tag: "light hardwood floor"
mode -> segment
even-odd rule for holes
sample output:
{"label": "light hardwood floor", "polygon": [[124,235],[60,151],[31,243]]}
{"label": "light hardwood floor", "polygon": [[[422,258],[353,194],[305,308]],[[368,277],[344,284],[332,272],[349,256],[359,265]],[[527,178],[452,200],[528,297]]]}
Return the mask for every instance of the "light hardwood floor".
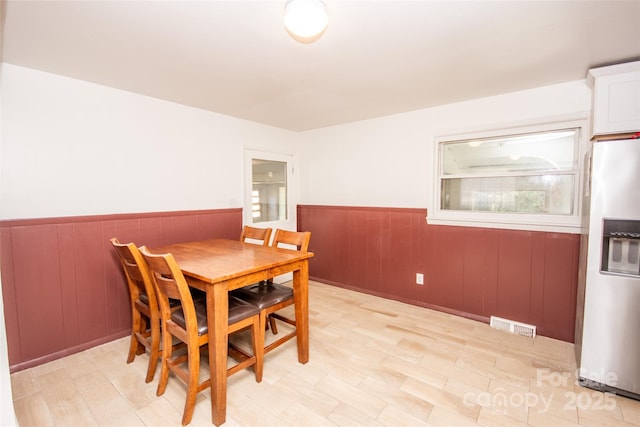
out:
{"label": "light hardwood floor", "polygon": [[[305,366],[297,363],[295,340],[271,353],[265,359],[263,383],[256,383],[252,372],[246,370],[229,378],[226,426],[475,426],[625,426],[640,425],[640,401],[606,395],[575,385],[575,365],[573,345],[544,337],[525,338],[493,330],[487,324],[313,282],[310,286],[310,360]],[[128,337],[11,375],[15,408],[20,426],[179,426],[185,395],[182,383],[172,377],[164,397],[155,396],[158,372],[153,383],[144,384],[147,355],[138,356],[133,364],[126,364]],[[210,396],[208,390],[198,396],[192,426],[210,426]]]}

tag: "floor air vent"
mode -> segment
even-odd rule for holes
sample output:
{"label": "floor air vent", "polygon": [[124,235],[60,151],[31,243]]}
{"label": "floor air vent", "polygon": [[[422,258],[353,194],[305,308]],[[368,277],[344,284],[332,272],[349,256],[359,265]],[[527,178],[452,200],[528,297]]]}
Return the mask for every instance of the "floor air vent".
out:
{"label": "floor air vent", "polygon": [[490,326],[495,329],[527,337],[534,338],[536,334],[536,328],[535,326],[522,323],[514,321],[493,316],[491,316],[490,322]]}

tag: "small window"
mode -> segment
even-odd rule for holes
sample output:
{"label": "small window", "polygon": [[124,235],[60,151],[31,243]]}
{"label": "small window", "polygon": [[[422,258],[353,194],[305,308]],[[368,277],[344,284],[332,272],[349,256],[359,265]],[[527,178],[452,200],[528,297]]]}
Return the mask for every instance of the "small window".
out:
{"label": "small window", "polygon": [[505,228],[546,229],[578,232],[580,224],[580,162],[584,123],[579,122],[560,125],[496,132],[480,135],[436,139],[437,157],[435,199],[433,212],[429,214],[429,223],[453,224]]}
{"label": "small window", "polygon": [[252,216],[254,224],[262,222],[287,220],[287,162],[258,159],[252,159]]}

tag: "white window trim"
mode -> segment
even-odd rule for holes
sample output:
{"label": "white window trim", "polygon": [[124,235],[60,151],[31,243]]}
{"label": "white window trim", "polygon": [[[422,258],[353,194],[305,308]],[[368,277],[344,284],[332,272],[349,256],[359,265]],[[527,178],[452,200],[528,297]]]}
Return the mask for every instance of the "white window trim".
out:
{"label": "white window trim", "polygon": [[[589,128],[588,118],[582,117],[577,119],[552,121],[542,123],[458,134],[438,136],[434,138],[433,149],[434,165],[433,170],[432,207],[428,211],[426,220],[429,224],[521,230],[572,233],[580,233],[582,224],[582,208],[583,190],[585,183],[585,156],[588,152],[589,142],[588,138]],[[577,172],[574,184],[574,215],[527,214],[455,211],[444,210],[440,209],[441,191],[440,166],[440,148],[442,143],[463,140],[488,138],[509,135],[557,130],[569,128],[580,128],[580,133],[577,154]]]}

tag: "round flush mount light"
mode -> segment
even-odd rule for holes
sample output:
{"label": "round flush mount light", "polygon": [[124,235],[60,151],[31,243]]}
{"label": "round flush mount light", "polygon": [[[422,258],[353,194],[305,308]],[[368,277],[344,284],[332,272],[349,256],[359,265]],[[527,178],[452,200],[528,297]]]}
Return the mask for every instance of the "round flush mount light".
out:
{"label": "round flush mount light", "polygon": [[328,17],[325,4],[320,0],[289,0],[285,6],[284,24],[291,37],[300,42],[305,43],[310,43],[316,41],[322,35],[328,24]]}

